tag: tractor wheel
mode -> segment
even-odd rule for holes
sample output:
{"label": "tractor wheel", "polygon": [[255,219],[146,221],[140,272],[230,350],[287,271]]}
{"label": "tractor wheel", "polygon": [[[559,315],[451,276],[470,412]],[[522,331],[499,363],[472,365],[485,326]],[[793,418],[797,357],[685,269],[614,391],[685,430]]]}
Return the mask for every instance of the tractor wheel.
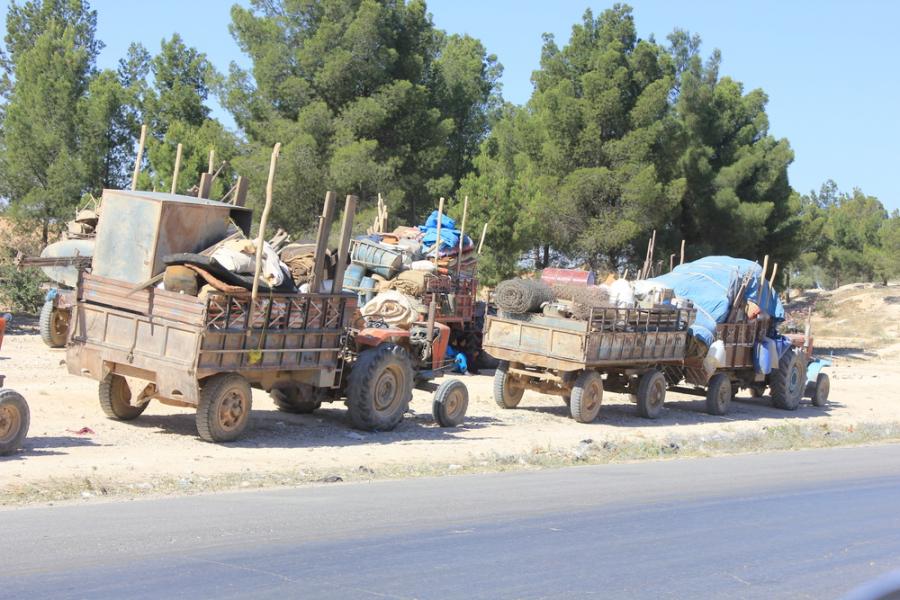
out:
{"label": "tractor wheel", "polygon": [[352,368],[348,380],[348,404],[351,421],[356,428],[373,431],[385,431],[394,429],[401,421],[408,408],[412,396],[413,380],[413,371],[410,358],[405,349],[393,344],[384,344],[362,351]]}
{"label": "tractor wheel", "polygon": [[796,410],[799,406],[806,382],[804,362],[800,354],[792,350],[788,350],[779,361],[778,369],[773,371],[769,376],[769,381],[773,405],[778,408],[791,411]]}
{"label": "tractor wheel", "polygon": [[724,415],[729,412],[732,396],[732,386],[729,376],[723,373],[717,373],[709,381],[706,398],[707,412],[711,415]]}
{"label": "tractor wheel", "polygon": [[637,393],[637,409],[640,416],[649,419],[656,419],[660,414],[663,409],[667,386],[664,374],[660,371],[654,370],[642,375],[639,382]]}
{"label": "tractor wheel", "polygon": [[221,373],[211,377],[202,385],[196,416],[196,422],[199,438],[209,442],[227,442],[237,440],[245,430],[249,422],[252,405],[252,397],[250,384],[242,375],[231,373]]}
{"label": "tractor wheel", "polygon": [[494,375],[493,390],[494,398],[497,405],[502,408],[509,409],[515,408],[520,402],[523,396],[525,390],[524,386],[508,373],[509,365],[508,361],[500,361]]}
{"label": "tractor wheel", "polygon": [[599,412],[602,401],[603,391],[603,383],[601,375],[595,371],[583,371],[578,377],[571,392],[569,409],[572,418],[581,423],[589,423],[595,420]]}
{"label": "tractor wheel", "polygon": [[149,402],[136,406],[131,405],[131,391],[125,378],[114,373],[110,373],[100,382],[98,391],[101,408],[108,418],[116,420],[126,421],[135,419],[143,413]]}
{"label": "tractor wheel", "polygon": [[451,379],[440,384],[434,394],[432,410],[435,421],[442,427],[454,427],[463,423],[468,405],[468,390],[466,385],[458,379]]}
{"label": "tractor wheel", "polygon": [[16,391],[9,389],[0,389],[0,455],[7,455],[16,451],[21,445],[28,432],[30,421],[30,411],[25,399]]}
{"label": "tractor wheel", "polygon": [[66,345],[68,330],[70,311],[56,308],[50,299],[43,304],[39,317],[39,330],[41,339],[48,347],[55,348],[61,348]]}
{"label": "tractor wheel", "polygon": [[321,401],[317,400],[315,396],[315,390],[312,385],[300,383],[273,388],[270,392],[270,396],[278,410],[285,412],[296,414],[310,414],[321,407]]}
{"label": "tractor wheel", "polygon": [[830,389],[830,379],[828,375],[820,372],[816,379],[814,392],[811,400],[813,405],[817,407],[823,407],[827,406]]}

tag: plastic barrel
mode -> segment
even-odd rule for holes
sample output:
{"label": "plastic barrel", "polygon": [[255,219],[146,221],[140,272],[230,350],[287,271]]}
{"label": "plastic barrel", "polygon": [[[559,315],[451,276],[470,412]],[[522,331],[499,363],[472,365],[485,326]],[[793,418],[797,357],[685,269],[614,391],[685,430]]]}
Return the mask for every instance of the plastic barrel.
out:
{"label": "plastic barrel", "polygon": [[768,344],[764,342],[760,342],[755,345],[755,368],[756,372],[764,374],[769,374],[771,370],[770,348]]}
{"label": "plastic barrel", "polygon": [[377,283],[372,277],[363,277],[360,282],[358,295],[359,297],[359,307],[363,306],[375,297]]}
{"label": "plastic barrel", "polygon": [[351,252],[351,259],[353,263],[363,266],[387,279],[391,279],[400,269],[402,262],[401,252],[395,249],[387,248],[368,240],[357,240]]}
{"label": "plastic barrel", "polygon": [[364,266],[356,264],[350,264],[345,271],[343,289],[354,292],[358,290],[361,281],[364,277],[366,273],[366,270]]}
{"label": "plastic barrel", "polygon": [[594,285],[595,281],[595,277],[593,271],[571,269],[551,268],[545,268],[541,274],[541,280],[547,284],[580,285],[588,286],[589,285]]}

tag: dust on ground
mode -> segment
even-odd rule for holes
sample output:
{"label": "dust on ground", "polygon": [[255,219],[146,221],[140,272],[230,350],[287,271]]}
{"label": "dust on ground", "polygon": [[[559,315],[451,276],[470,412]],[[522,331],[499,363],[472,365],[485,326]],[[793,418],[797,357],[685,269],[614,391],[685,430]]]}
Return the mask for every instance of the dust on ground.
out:
{"label": "dust on ground", "polygon": [[193,411],[152,403],[141,417],[129,423],[105,419],[97,400],[97,382],[67,374],[64,350],[48,350],[37,336],[33,322],[23,318],[7,333],[0,355],[0,373],[6,374],[6,385],[24,394],[31,408],[31,428],[23,450],[0,461],[0,505],[78,498],[200,492],[215,489],[381,477],[389,477],[567,464],[594,458],[605,460],[672,456],[690,447],[703,453],[753,451],[773,447],[759,442],[778,435],[777,446],[793,448],[845,440],[850,443],[900,439],[900,285],[844,287],[831,293],[806,293],[792,307],[797,315],[810,302],[817,310],[813,323],[818,355],[833,358],[830,404],[825,408],[814,408],[806,399],[795,413],[774,409],[768,398],[752,399],[743,391],[727,416],[709,416],[702,397],[669,393],[662,417],[653,421],[641,419],[627,396],[606,392],[599,419],[590,425],[573,422],[560,398],[527,392],[517,410],[499,409],[493,401],[491,374],[459,376],[469,388],[470,400],[466,425],[449,429],[437,427],[431,416],[431,395],[416,390],[410,413],[394,432],[370,433],[351,429],[343,404],[326,405],[311,416],[278,412],[266,393],[254,389],[252,425],[242,440],[222,446],[203,442],[196,435]]}

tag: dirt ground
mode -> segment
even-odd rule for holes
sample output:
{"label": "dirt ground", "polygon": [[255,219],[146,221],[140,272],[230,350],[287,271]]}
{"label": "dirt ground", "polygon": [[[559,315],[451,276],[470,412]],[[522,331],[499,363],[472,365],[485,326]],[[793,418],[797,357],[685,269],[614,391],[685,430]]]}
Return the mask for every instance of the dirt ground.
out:
{"label": "dirt ground", "polygon": [[599,420],[589,425],[573,422],[560,398],[527,392],[518,410],[502,410],[493,402],[491,374],[460,376],[471,393],[467,422],[459,428],[441,429],[432,420],[430,394],[416,391],[409,415],[393,433],[366,433],[351,429],[343,404],[327,405],[312,415],[292,415],[277,411],[267,394],[254,390],[252,424],[244,439],[235,443],[214,446],[197,438],[193,411],[153,403],[137,421],[123,423],[106,419],[98,405],[96,381],[67,374],[64,350],[46,349],[35,332],[33,321],[22,320],[7,333],[0,355],[0,372],[7,374],[6,385],[24,394],[31,408],[31,429],[23,451],[0,460],[0,504],[106,494],[106,488],[164,493],[203,491],[205,482],[226,481],[225,487],[255,487],[263,474],[294,474],[266,482],[325,481],[357,472],[365,475],[414,473],[424,465],[442,465],[446,471],[461,470],[497,459],[576,449],[587,444],[611,445],[672,440],[702,440],[762,432],[785,425],[850,431],[864,424],[896,427],[900,421],[900,284],[886,287],[846,287],[829,294],[806,294],[792,307],[797,315],[809,304],[817,307],[814,330],[829,334],[817,336],[817,354],[833,358],[830,406],[823,409],[811,406],[806,400],[795,413],[772,409],[768,398],[752,400],[745,391],[725,417],[706,415],[703,398],[670,393],[662,417],[654,422],[639,418],[626,395],[605,393]]}

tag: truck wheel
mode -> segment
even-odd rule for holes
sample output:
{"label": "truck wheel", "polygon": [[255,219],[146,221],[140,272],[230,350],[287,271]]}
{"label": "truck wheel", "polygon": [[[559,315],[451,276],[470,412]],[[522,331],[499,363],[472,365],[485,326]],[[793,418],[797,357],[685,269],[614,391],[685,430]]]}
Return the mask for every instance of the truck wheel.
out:
{"label": "truck wheel", "polygon": [[778,408],[785,410],[796,410],[799,406],[806,381],[804,364],[800,354],[792,350],[788,350],[779,361],[778,369],[769,375],[769,381],[773,405]]}
{"label": "truck wheel", "polygon": [[603,391],[603,383],[601,375],[595,371],[584,371],[579,375],[571,392],[569,409],[572,418],[581,423],[589,423],[595,420],[599,412],[602,401]]}
{"label": "truck wheel", "polygon": [[711,378],[708,385],[706,400],[707,412],[711,415],[724,415],[729,412],[732,396],[732,387],[730,379],[725,373],[718,373]]}
{"label": "truck wheel", "polygon": [[278,410],[285,412],[296,414],[309,414],[321,407],[321,401],[317,400],[315,396],[315,390],[312,385],[302,383],[273,388],[270,392],[270,396]]}
{"label": "truck wheel", "polygon": [[143,413],[149,402],[145,403],[140,406],[134,406],[130,405],[131,391],[124,377],[110,372],[99,384],[99,399],[101,407],[106,416],[111,419],[126,421],[135,419]]}
{"label": "truck wheel", "polygon": [[434,393],[432,411],[436,422],[442,427],[454,427],[460,425],[464,420],[468,404],[468,388],[461,380],[452,379],[442,383]]}
{"label": "truck wheel", "polygon": [[354,426],[360,429],[375,431],[383,431],[392,430],[400,423],[412,397],[413,379],[413,371],[410,359],[405,349],[393,344],[382,344],[375,348],[367,349],[360,354],[350,373],[347,392],[349,413]]}
{"label": "truck wheel", "polygon": [[25,399],[16,391],[9,389],[1,389],[0,394],[0,455],[7,455],[16,451],[21,445],[28,432],[30,421],[30,411]]}
{"label": "truck wheel", "polygon": [[494,375],[493,389],[493,393],[496,404],[501,408],[510,409],[515,408],[520,402],[523,396],[525,389],[515,378],[508,373],[509,365],[508,361],[500,361]]}
{"label": "truck wheel", "polygon": [[654,370],[642,375],[639,382],[637,393],[637,406],[638,414],[642,417],[650,419],[656,419],[660,414],[663,409],[667,386],[664,374],[660,371]]}
{"label": "truck wheel", "polygon": [[201,389],[196,416],[196,422],[199,438],[209,442],[226,442],[235,440],[241,436],[248,424],[252,406],[252,396],[250,384],[242,375],[231,373],[216,374],[206,380]]}
{"label": "truck wheel", "polygon": [[52,301],[48,300],[43,305],[39,317],[39,330],[42,341],[48,346],[52,348],[60,348],[65,346],[67,338],[69,319],[69,311],[55,308]]}
{"label": "truck wheel", "polygon": [[813,405],[817,407],[823,407],[827,406],[828,398],[830,390],[830,379],[828,375],[820,372],[817,377],[815,384],[815,389],[811,400]]}

